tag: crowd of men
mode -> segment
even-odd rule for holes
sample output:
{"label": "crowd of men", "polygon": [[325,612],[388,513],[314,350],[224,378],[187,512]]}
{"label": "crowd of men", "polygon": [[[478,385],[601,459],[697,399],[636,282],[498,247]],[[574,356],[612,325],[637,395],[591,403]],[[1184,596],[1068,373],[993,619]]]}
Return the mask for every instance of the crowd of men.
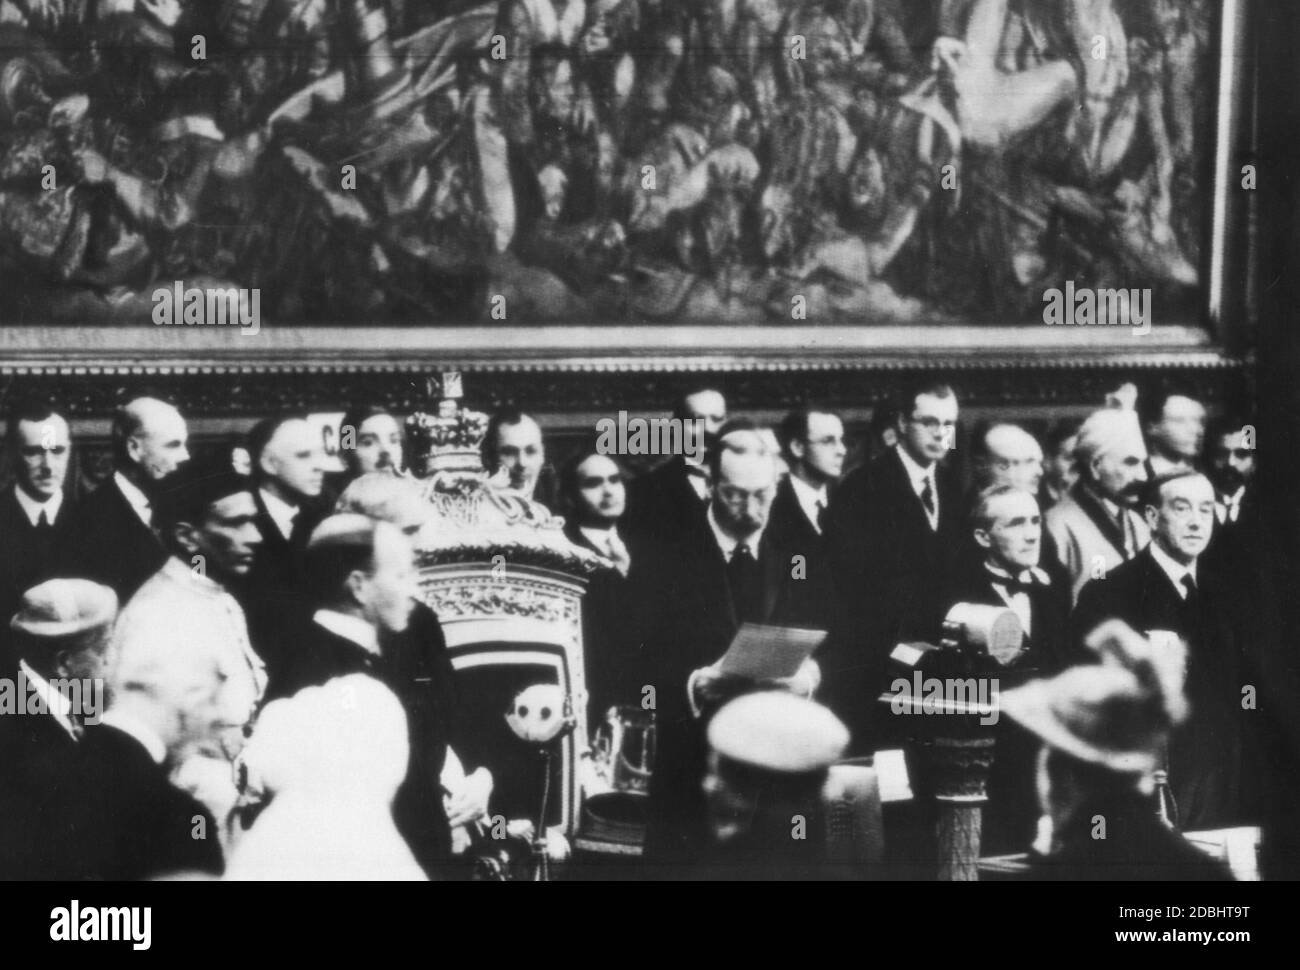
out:
{"label": "crowd of men", "polygon": [[[789,808],[813,804],[830,765],[901,744],[906,728],[884,703],[897,643],[939,641],[946,613],[958,602],[1007,608],[1021,621],[1023,646],[999,675],[1011,699],[999,730],[984,831],[988,851],[1028,851],[1046,814],[1058,824],[1036,851],[1044,864],[1068,858],[1073,872],[1152,874],[1215,877],[1167,833],[1258,824],[1261,757],[1256,708],[1242,700],[1257,683],[1251,587],[1256,530],[1253,431],[1244,415],[1215,418],[1184,389],[1126,395],[1039,440],[1017,424],[993,422],[962,438],[959,395],[936,381],[908,387],[884,420],[872,420],[861,463],[850,471],[844,421],[832,408],[809,402],[771,429],[730,413],[720,390],[702,386],[678,401],[673,416],[700,424],[708,447],[635,476],[593,438],[553,469],[539,422],[515,409],[493,415],[482,452],[501,483],[565,516],[568,539],[605,560],[582,605],[590,713],[654,697],[657,740],[643,859],[645,876],[826,874],[817,838],[790,838]],[[302,415],[262,420],[233,451],[190,459],[186,420],[173,405],[145,396],[124,403],[112,418],[113,474],[86,497],[72,496],[66,481],[73,444],[66,415],[47,405],[18,406],[5,427],[14,480],[0,498],[0,608],[4,621],[4,676],[26,693],[0,713],[0,874],[12,878],[140,878],[182,871],[259,878],[376,876],[458,878],[500,788],[466,719],[438,617],[420,598],[411,540],[430,519],[430,506],[406,473],[401,418],[371,405],[345,415],[347,472],[327,475],[320,436]],[[826,641],[791,677],[757,683],[724,672],[718,662],[743,622],[828,631]],[[1092,793],[1125,817],[1104,860],[1072,837]],[[954,447],[968,439],[970,482],[959,483]]]}

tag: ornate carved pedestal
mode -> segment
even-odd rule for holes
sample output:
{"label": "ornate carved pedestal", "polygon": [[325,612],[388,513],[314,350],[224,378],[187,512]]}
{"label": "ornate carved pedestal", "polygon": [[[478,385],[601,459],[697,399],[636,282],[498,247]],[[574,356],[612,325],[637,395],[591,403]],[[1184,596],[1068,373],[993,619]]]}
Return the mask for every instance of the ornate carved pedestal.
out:
{"label": "ornate carved pedestal", "polygon": [[[907,745],[907,759],[916,798],[931,798],[936,805],[937,877],[940,881],[977,881],[981,842],[982,812],[987,799],[987,784],[994,754],[995,740],[992,724],[983,724],[994,711],[991,706],[932,703],[922,714],[920,710],[906,714],[915,726]],[[911,698],[906,702],[921,706],[921,698]],[[882,698],[882,702],[894,703],[892,698]]]}

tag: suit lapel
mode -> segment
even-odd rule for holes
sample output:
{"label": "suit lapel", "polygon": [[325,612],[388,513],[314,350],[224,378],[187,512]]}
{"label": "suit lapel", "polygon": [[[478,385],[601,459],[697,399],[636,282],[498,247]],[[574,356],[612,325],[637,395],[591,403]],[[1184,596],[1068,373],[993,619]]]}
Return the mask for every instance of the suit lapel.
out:
{"label": "suit lapel", "polygon": [[769,535],[765,533],[759,547],[759,558],[763,579],[763,599],[762,616],[765,623],[770,622],[777,608],[779,596],[783,585],[783,556]]}
{"label": "suit lapel", "polygon": [[[912,482],[897,448],[895,448],[888,464],[889,476],[887,482],[886,492],[896,495],[902,508],[907,509],[906,520],[912,529],[921,530],[927,534],[932,533],[928,516],[920,498],[912,487]],[[945,509],[939,508],[941,520]],[[936,492],[938,477],[936,473]]]}
{"label": "suit lapel", "polygon": [[[1125,548],[1123,530],[1110,517],[1105,509],[1092,493],[1080,485],[1077,485],[1074,492],[1076,504],[1093,523],[1105,539],[1111,545],[1122,561],[1125,557]],[[1121,515],[1128,516],[1127,510],[1121,510]]]}

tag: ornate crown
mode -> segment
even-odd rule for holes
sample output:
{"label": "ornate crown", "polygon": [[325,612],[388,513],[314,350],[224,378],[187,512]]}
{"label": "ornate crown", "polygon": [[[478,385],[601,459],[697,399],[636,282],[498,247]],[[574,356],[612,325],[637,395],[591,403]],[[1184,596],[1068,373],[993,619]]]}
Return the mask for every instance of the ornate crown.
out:
{"label": "ornate crown", "polygon": [[409,460],[416,477],[426,478],[443,471],[482,472],[481,447],[490,421],[486,414],[461,408],[459,402],[462,392],[459,372],[445,372],[440,381],[430,378],[429,385],[439,384],[443,398],[436,414],[417,412],[411,415],[406,423]]}

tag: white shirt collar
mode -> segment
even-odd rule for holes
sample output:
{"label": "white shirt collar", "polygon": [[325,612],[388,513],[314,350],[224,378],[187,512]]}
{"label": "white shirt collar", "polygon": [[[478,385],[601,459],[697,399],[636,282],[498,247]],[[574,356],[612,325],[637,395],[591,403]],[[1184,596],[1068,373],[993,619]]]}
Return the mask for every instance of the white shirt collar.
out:
{"label": "white shirt collar", "polygon": [[928,468],[924,468],[917,463],[902,444],[897,444],[895,448],[910,479],[914,493],[920,498],[927,483],[929,482],[934,509],[933,513],[923,507],[932,530],[938,528],[939,504],[939,496],[935,478],[936,464],[932,463]]}
{"label": "white shirt collar", "polygon": [[71,720],[72,704],[71,700],[52,686],[43,676],[38,673],[24,660],[19,660],[19,669],[44,702],[45,708],[61,727],[74,738],[76,737]]}
{"label": "white shirt collar", "polygon": [[1216,504],[1216,517],[1221,524],[1231,516],[1234,511],[1239,512],[1247,486],[1243,485],[1231,494],[1219,494]]}
{"label": "white shirt collar", "polygon": [[291,505],[262,486],[259,490],[268,513],[283,537],[287,540],[292,536],[293,524],[299,510],[298,506]]}
{"label": "white shirt collar", "polygon": [[118,488],[144,524],[148,527],[152,528],[152,509],[150,500],[141,489],[120,472],[116,471],[114,475],[114,481]]}
{"label": "white shirt collar", "polygon": [[816,488],[792,473],[789,478],[795,496],[801,508],[812,525],[820,533],[819,518],[819,510],[828,506],[828,487],[824,484]]}
{"label": "white shirt collar", "polygon": [[26,493],[19,485],[15,484],[13,488],[17,501],[33,527],[37,525],[42,511],[46,513],[47,520],[51,525],[55,523],[63,502],[63,495],[61,491],[57,492],[50,498],[44,502],[39,502]]}
{"label": "white shirt collar", "polygon": [[377,634],[373,626],[361,618],[327,609],[318,609],[313,616],[313,621],[328,631],[352,642],[373,654],[379,655],[380,651]]}
{"label": "white shirt collar", "polygon": [[579,526],[579,532],[598,550],[604,554],[612,539],[622,539],[618,536],[616,525],[605,528],[589,526]]}
{"label": "white shirt collar", "polygon": [[1004,568],[986,560],[985,568],[995,576],[1010,580],[1014,579],[1024,583],[1036,583],[1048,587],[1051,583],[1050,575],[1040,567],[1035,566],[1020,570],[1018,574],[1013,574]]}
{"label": "white shirt collar", "polygon": [[118,709],[111,709],[101,718],[101,724],[113,727],[133,738],[143,746],[155,764],[162,765],[166,759],[167,750],[164,742],[149,725],[126,710]]}
{"label": "white shirt collar", "polygon": [[1187,590],[1182,584],[1183,577],[1189,575],[1197,583],[1197,564],[1195,560],[1190,566],[1185,566],[1176,561],[1165,552],[1154,539],[1149,545],[1153,558],[1170,580],[1176,591],[1181,598],[1186,598]]}
{"label": "white shirt collar", "polygon": [[[726,562],[730,562],[740,542],[723,531],[716,518],[714,506],[710,503],[706,517],[711,530]],[[754,558],[758,558],[763,529],[760,529],[744,541]]]}
{"label": "white shirt collar", "polygon": [[935,464],[931,464],[927,469],[918,464],[902,444],[897,444],[895,448],[912,483],[914,490],[919,495],[926,481],[934,481]]}

